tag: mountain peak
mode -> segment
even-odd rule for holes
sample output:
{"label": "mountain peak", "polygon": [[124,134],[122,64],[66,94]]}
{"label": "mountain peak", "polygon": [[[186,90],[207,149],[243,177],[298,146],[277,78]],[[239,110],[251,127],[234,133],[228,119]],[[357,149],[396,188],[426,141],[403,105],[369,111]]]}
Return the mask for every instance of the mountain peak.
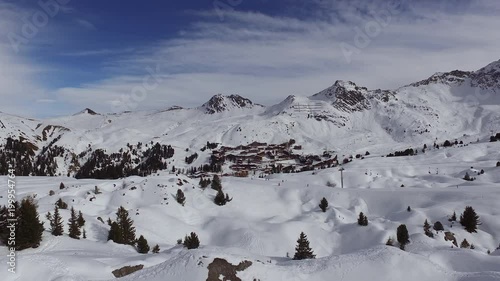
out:
{"label": "mountain peak", "polygon": [[221,94],[217,94],[212,97],[209,101],[202,105],[202,108],[204,108],[206,113],[211,114],[218,113],[231,110],[237,108],[241,109],[245,108],[249,109],[254,107],[256,105],[252,101],[239,95],[232,95],[226,96]]}
{"label": "mountain peak", "polygon": [[356,111],[364,110],[369,108],[367,100],[368,91],[366,87],[361,87],[350,81],[337,80],[332,86],[310,97],[313,100],[321,100],[331,102],[334,107],[340,110],[349,112]]}
{"label": "mountain peak", "polygon": [[100,114],[96,112],[89,108],[86,108],[81,111],[73,115],[79,115],[86,114],[92,115],[96,115]]}

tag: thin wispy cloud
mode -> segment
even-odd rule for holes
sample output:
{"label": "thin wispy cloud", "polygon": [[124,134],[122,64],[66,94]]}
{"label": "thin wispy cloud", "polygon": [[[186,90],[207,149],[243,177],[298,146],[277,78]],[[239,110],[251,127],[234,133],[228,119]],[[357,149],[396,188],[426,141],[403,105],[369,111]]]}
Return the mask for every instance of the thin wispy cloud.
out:
{"label": "thin wispy cloud", "polygon": [[132,48],[127,48],[123,49],[107,49],[89,50],[85,50],[68,52],[60,54],[62,56],[73,56],[77,57],[79,56],[83,57],[88,56],[94,56],[113,55],[124,54],[133,52],[136,49]]}
{"label": "thin wispy cloud", "polygon": [[75,22],[80,26],[86,29],[91,30],[95,30],[96,28],[96,26],[92,23],[89,21],[82,19],[75,19]]}

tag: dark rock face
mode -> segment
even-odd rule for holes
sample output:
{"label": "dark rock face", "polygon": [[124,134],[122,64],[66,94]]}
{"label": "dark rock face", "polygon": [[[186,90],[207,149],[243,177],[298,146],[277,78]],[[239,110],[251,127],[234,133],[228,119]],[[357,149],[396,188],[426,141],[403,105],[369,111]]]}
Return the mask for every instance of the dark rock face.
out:
{"label": "dark rock face", "polygon": [[469,81],[471,87],[477,87],[483,89],[489,89],[495,91],[500,90],[500,60],[488,65],[484,67],[477,71],[466,71],[456,70],[444,73],[437,73],[426,79],[409,85],[415,87],[423,85],[436,84],[441,83],[451,85],[460,85],[465,82]]}
{"label": "dark rock face", "polygon": [[220,281],[219,277],[222,275],[224,280],[239,281],[243,281],[237,276],[237,272],[246,270],[248,268],[252,265],[252,262],[246,260],[241,262],[237,265],[233,265],[224,259],[219,258],[215,258],[212,263],[207,266],[209,271],[207,281]]}
{"label": "dark rock face", "polygon": [[370,104],[367,98],[368,96],[368,92],[367,88],[358,86],[354,83],[350,81],[336,81],[334,85],[312,96],[313,99],[327,100],[331,100],[334,107],[339,110],[346,112],[352,112],[365,110],[370,108]]}
{"label": "dark rock face", "polygon": [[144,265],[140,264],[141,265],[131,266],[125,266],[119,269],[112,271],[112,274],[117,278],[123,277],[133,273],[144,268]]}
{"label": "dark rock face", "polygon": [[410,85],[414,87],[418,87],[424,85],[435,84],[440,83],[449,84],[453,84],[457,83],[459,84],[464,83],[465,79],[470,78],[473,73],[473,72],[454,70],[454,71],[443,73],[437,73],[433,75],[427,79],[411,84]]}
{"label": "dark rock face", "polygon": [[254,105],[252,101],[246,98],[244,98],[238,95],[233,95],[225,96],[220,94],[214,96],[206,103],[202,106],[206,109],[206,113],[211,114],[222,112],[226,111],[232,108],[252,108]]}
{"label": "dark rock face", "polygon": [[495,62],[494,62],[483,68],[477,71],[472,75],[471,86],[480,88],[485,89],[491,89],[495,91],[500,90],[500,60]]}

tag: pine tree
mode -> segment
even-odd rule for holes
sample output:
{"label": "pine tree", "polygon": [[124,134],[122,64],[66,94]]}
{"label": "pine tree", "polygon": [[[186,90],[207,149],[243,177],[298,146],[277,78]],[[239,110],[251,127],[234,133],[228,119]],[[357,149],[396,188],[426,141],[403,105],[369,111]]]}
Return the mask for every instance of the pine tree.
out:
{"label": "pine tree", "polygon": [[78,223],[78,218],[76,214],[76,212],[72,206],[71,211],[71,213],[70,218],[68,222],[69,228],[69,237],[73,238],[74,239],[80,239],[81,231],[80,232],[80,227]]}
{"label": "pine tree", "polygon": [[64,233],[63,226],[63,221],[61,216],[59,212],[59,208],[55,205],[54,211],[54,215],[52,215],[49,211],[46,216],[49,221],[51,229],[50,230],[51,234],[55,236],[60,236]]}
{"label": "pine tree", "polygon": [[218,191],[223,189],[222,188],[221,181],[218,175],[214,175],[211,183],[211,188]]}
{"label": "pine tree", "polygon": [[211,184],[210,179],[206,179],[200,178],[200,180],[199,184],[202,189],[206,188],[207,186]]}
{"label": "pine tree", "polygon": [[189,236],[187,234],[185,237],[183,245],[188,249],[195,249],[199,247],[200,243],[199,239],[196,233],[192,232],[191,233]]}
{"label": "pine tree", "polygon": [[150,248],[146,239],[145,239],[142,234],[137,241],[137,249],[139,253],[143,254],[147,254],[149,252]]}
{"label": "pine tree", "polygon": [[176,196],[176,201],[183,206],[184,206],[185,202],[186,199],[184,194],[182,190],[178,188]]}
{"label": "pine tree", "polygon": [[319,206],[322,211],[325,212],[326,212],[326,211],[328,207],[328,202],[326,198],[324,196],[320,202]]}
{"label": "pine tree", "polygon": [[442,223],[440,221],[436,221],[433,226],[433,229],[437,231],[444,231],[444,227]]}
{"label": "pine tree", "polygon": [[450,219],[450,221],[456,221],[457,219],[456,213],[454,212]]}
{"label": "pine tree", "polygon": [[227,203],[226,198],[224,194],[221,189],[219,189],[214,199],[214,203],[219,206],[222,206],[226,204]]}
{"label": "pine tree", "polygon": [[464,239],[461,244],[460,247],[461,248],[469,248],[470,246],[470,245],[466,239]]}
{"label": "pine tree", "polygon": [[403,251],[405,249],[406,243],[407,245],[410,241],[409,240],[409,236],[407,228],[405,224],[401,224],[397,229],[397,239],[400,244],[400,247]]}
{"label": "pine tree", "polygon": [[[116,214],[117,218],[115,229],[113,229],[113,222],[108,237],[110,237],[115,243],[133,245],[135,244],[135,227],[133,226],[133,222],[129,215],[128,211],[122,206],[120,206]],[[113,233],[110,232],[113,231]]]}
{"label": "pine tree", "polygon": [[44,229],[43,224],[39,219],[39,215],[37,209],[37,205],[32,196],[28,196],[22,200],[17,212],[16,239],[16,244],[15,246],[16,250],[21,250],[29,248],[35,248],[39,246],[42,240],[42,234]]}
{"label": "pine tree", "polygon": [[152,253],[156,253],[155,254],[160,252],[160,248],[158,244],[157,244],[153,247],[152,252]]}
{"label": "pine tree", "polygon": [[7,228],[8,224],[8,216],[9,212],[6,206],[1,206],[0,209],[0,242],[1,240],[3,244],[8,245],[9,229]]}
{"label": "pine tree", "polygon": [[58,208],[61,209],[67,209],[68,207],[67,203],[66,203],[60,198],[55,202],[57,203],[55,203]]}
{"label": "pine tree", "polygon": [[358,219],[358,225],[362,226],[366,226],[368,225],[368,221],[367,217],[362,213],[364,212],[360,212]]}
{"label": "pine tree", "polygon": [[475,211],[471,206],[467,206],[464,211],[462,215],[460,217],[460,224],[466,228],[464,229],[470,233],[475,232],[477,232],[477,225],[480,224],[479,216],[477,215]]}
{"label": "pine tree", "polygon": [[304,232],[301,232],[298,240],[297,241],[297,245],[295,249],[294,260],[313,259],[315,258],[313,251],[310,247],[307,237]]}
{"label": "pine tree", "polygon": [[434,235],[430,230],[431,228],[430,223],[429,225],[427,218],[424,223],[424,226],[423,227],[425,235],[432,238],[434,237]]}
{"label": "pine tree", "polygon": [[79,211],[77,222],[78,222],[79,227],[83,227],[85,224],[85,218],[84,220],[83,215],[81,211]]}
{"label": "pine tree", "polygon": [[122,236],[121,231],[119,225],[115,222],[110,222],[110,224],[108,220],[108,222],[110,225],[110,229],[108,235],[108,240],[111,240],[115,242],[116,243],[121,243],[121,238]]}
{"label": "pine tree", "polygon": [[65,189],[65,186],[62,181],[60,184],[60,190]]}

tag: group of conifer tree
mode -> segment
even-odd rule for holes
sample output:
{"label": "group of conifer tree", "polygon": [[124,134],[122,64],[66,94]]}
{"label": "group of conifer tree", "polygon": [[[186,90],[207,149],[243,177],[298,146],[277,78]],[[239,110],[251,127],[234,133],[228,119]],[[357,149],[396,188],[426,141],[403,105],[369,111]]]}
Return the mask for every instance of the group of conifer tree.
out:
{"label": "group of conifer tree", "polygon": [[214,199],[214,203],[219,206],[222,206],[231,201],[232,201],[232,197],[231,199],[228,194],[223,192],[222,187],[221,181],[218,175],[214,175],[212,180],[211,183],[211,188],[217,191],[217,193]]}
{"label": "group of conifer tree", "polygon": [[[86,239],[86,232],[84,228],[85,224],[85,220],[81,211],[76,212],[73,206],[71,209],[70,217],[68,221],[68,234],[70,238],[77,239],[81,238]],[[60,199],[56,204],[54,208],[54,213],[48,212],[46,216],[47,220],[49,221],[51,234],[55,236],[60,236],[64,234],[63,220],[60,214],[59,209],[63,206],[68,206]]]}

